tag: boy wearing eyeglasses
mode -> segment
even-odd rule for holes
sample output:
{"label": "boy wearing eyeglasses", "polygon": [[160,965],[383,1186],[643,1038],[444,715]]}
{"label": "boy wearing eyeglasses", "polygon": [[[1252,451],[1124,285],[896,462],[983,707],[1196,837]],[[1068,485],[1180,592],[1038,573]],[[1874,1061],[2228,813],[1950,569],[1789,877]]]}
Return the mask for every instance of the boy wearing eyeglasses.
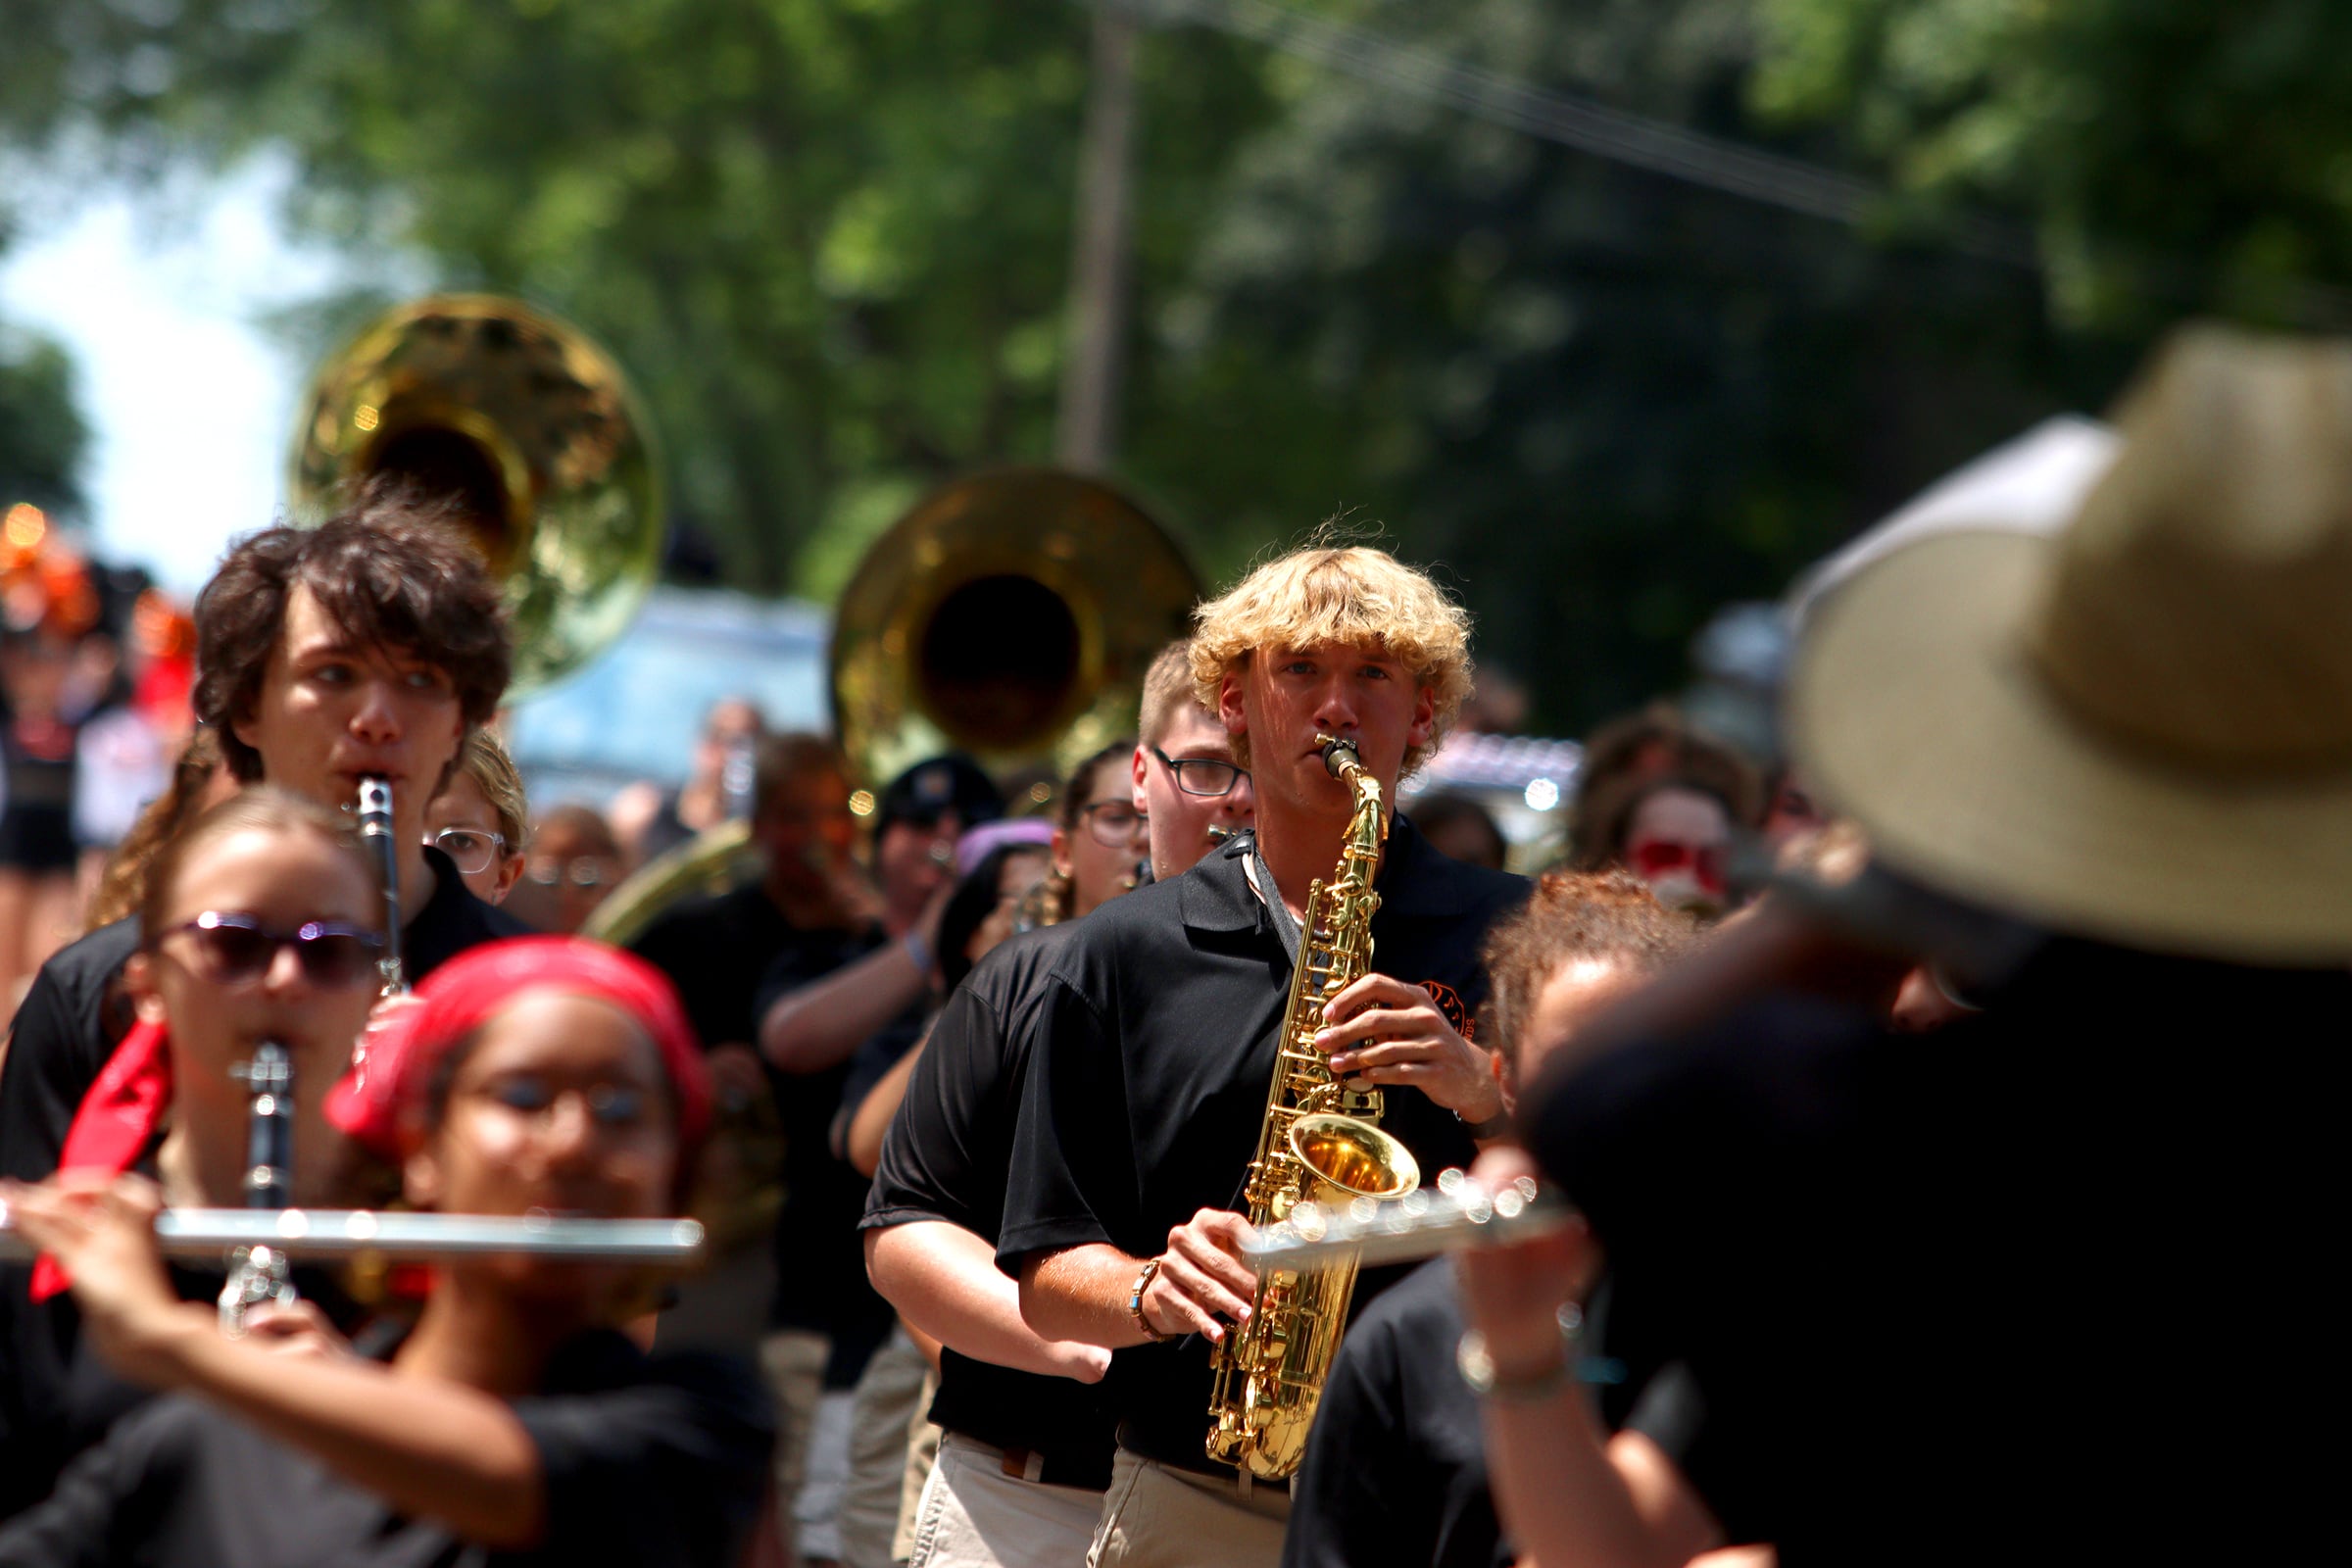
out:
{"label": "boy wearing eyeglasses", "polygon": [[472,731],[461,752],[460,764],[425,809],[425,842],[448,857],[467,888],[488,905],[502,906],[524,870],[528,810],[523,782],[504,747],[489,729]]}
{"label": "boy wearing eyeglasses", "polygon": [[1147,672],[1140,713],[1141,730],[1132,764],[1134,806],[1152,819],[1151,854],[1154,881],[1165,881],[1182,874],[1224,841],[1252,825],[1255,799],[1249,772],[1236,761],[1234,740],[1215,716],[1200,705],[1194,692],[1188,639],[1170,645],[1156,657]]}

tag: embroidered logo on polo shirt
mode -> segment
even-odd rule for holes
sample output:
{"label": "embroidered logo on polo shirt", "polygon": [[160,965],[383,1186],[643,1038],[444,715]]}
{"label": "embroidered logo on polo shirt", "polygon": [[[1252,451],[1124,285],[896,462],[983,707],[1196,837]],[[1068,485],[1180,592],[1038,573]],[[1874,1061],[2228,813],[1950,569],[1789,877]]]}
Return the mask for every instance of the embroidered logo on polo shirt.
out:
{"label": "embroidered logo on polo shirt", "polygon": [[1424,980],[1418,984],[1430,995],[1448,1023],[1465,1041],[1476,1043],[1476,1019],[1455,989],[1439,980]]}

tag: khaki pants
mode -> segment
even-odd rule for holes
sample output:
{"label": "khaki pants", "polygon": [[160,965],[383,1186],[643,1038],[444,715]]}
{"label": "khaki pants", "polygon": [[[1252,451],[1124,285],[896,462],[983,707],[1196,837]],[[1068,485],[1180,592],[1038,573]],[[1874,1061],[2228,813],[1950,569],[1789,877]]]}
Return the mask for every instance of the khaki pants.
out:
{"label": "khaki pants", "polygon": [[899,1520],[893,1545],[893,1559],[904,1563],[911,1557],[922,1496],[934,1467],[943,1435],[942,1430],[926,1418],[937,1389],[937,1373],[927,1373],[916,1402],[917,1415],[910,1429],[901,1494]]}
{"label": "khaki pants", "polygon": [[909,1433],[922,1408],[917,1402],[929,1373],[928,1362],[902,1327],[897,1327],[869,1360],[855,1390],[850,1422],[850,1461],[838,1516],[842,1562],[849,1568],[890,1568],[907,1459]]}
{"label": "khaki pants", "polygon": [[795,1504],[806,1478],[813,1425],[830,1345],[827,1336],[809,1331],[782,1330],[767,1334],[760,1344],[760,1364],[776,1408],[778,1431],[772,1460],[777,1518],[784,1535],[783,1544],[788,1559],[798,1561],[791,1526]]}
{"label": "khaki pants", "polygon": [[1288,1490],[1259,1485],[1246,1500],[1237,1481],[1200,1475],[1142,1458],[1122,1447],[1115,1454],[1112,1478],[1087,1559],[1090,1568],[1279,1568],[1290,1506]]}
{"label": "khaki pants", "polygon": [[936,1462],[924,1490],[909,1568],[1080,1568],[1102,1512],[1102,1494],[1085,1489],[1054,1486],[1004,1473],[1004,1450],[954,1433],[944,1434]]}

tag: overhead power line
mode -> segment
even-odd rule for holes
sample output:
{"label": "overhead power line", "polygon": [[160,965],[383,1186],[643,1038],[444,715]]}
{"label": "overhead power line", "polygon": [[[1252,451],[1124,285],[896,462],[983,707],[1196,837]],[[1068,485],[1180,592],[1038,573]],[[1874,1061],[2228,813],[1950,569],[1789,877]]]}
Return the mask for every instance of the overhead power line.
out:
{"label": "overhead power line", "polygon": [[[1883,185],[1846,172],[1614,108],[1585,96],[1534,85],[1420,46],[1267,0],[1093,0],[1156,24],[1206,27],[1330,67],[1369,82],[1622,165],[1820,220],[1860,227],[1886,215],[1891,194]],[[1925,242],[2014,267],[2041,270],[2039,249],[2028,228],[1979,215],[1949,216]],[[2303,326],[2339,328],[2352,319],[2352,291],[2297,279],[2276,281],[2275,302],[2285,317]],[[2210,270],[2179,256],[2134,256],[2109,251],[2110,258],[2127,262],[2144,291],[2197,301]]]}
{"label": "overhead power line", "polygon": [[[1858,226],[1884,212],[1888,193],[1868,179],[1512,78],[1413,44],[1264,0],[1102,0],[1155,22],[1203,26],[1323,64],[1376,84],[1620,164],[1818,219]],[[2021,229],[1981,219],[1957,220],[1946,240],[1969,253],[2028,268],[2039,266],[2033,238]]]}

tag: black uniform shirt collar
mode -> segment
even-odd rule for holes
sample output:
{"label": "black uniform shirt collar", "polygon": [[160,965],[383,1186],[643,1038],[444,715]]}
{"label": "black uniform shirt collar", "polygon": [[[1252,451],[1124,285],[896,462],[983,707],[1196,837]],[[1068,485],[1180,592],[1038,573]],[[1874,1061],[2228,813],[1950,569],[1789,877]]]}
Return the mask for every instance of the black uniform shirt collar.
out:
{"label": "black uniform shirt collar", "polygon": [[[1480,880],[1474,871],[1437,852],[1402,813],[1393,813],[1381,871],[1376,883],[1385,915],[1417,918],[1459,917],[1482,907]],[[1244,865],[1254,845],[1253,833],[1244,832],[1231,838],[1179,880],[1181,918],[1188,927],[1202,931],[1245,931],[1257,927],[1264,912],[1248,880]]]}

